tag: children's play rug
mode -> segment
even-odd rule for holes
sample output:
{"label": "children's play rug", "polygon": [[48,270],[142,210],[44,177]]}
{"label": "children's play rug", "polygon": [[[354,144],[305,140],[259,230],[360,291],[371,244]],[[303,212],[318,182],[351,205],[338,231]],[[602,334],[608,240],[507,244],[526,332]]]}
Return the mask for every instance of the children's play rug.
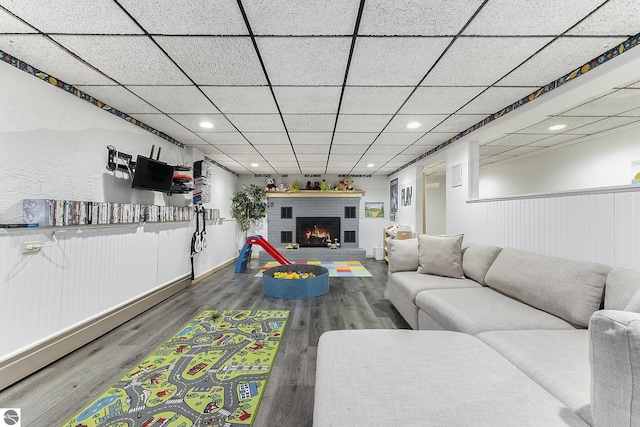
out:
{"label": "children's play rug", "polygon": [[[307,264],[320,265],[328,269],[330,277],[373,277],[359,261],[298,261],[294,264]],[[281,264],[275,261],[271,261],[264,265],[254,277],[262,277],[264,270]]]}
{"label": "children's play rug", "polygon": [[63,427],[108,425],[114,427],[165,427],[220,426],[228,427],[252,426],[273,364],[278,350],[289,314],[289,310],[231,310],[219,311],[208,310],[202,312],[168,341],[155,350],[106,391],[71,418]]}

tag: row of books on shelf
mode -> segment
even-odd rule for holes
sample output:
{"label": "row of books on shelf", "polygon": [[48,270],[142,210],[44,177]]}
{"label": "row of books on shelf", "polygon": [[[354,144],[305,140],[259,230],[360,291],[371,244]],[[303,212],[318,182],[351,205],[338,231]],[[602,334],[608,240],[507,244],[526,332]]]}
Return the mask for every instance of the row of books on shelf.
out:
{"label": "row of books on shelf", "polygon": [[[41,226],[55,226],[117,224],[149,222],[191,221],[194,217],[194,208],[190,206],[166,206],[108,202],[96,202],[42,199],[23,199],[23,220],[28,224],[37,224]],[[213,209],[205,209],[207,219],[213,219]]]}

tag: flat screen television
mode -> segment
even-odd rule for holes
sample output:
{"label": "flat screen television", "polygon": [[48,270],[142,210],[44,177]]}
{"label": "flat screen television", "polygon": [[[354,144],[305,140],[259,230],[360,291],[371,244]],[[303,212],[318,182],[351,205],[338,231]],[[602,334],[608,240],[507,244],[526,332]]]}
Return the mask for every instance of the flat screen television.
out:
{"label": "flat screen television", "polygon": [[132,185],[133,188],[165,192],[169,192],[171,188],[174,171],[174,167],[160,161],[154,160],[150,158],[138,155]]}

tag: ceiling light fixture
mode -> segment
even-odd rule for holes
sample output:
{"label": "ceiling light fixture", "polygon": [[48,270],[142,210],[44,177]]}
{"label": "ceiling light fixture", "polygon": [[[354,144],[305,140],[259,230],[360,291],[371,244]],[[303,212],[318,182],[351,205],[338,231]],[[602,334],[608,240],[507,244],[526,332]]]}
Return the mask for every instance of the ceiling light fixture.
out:
{"label": "ceiling light fixture", "polygon": [[259,165],[258,163],[251,163],[250,166],[255,168],[256,167],[260,166]]}
{"label": "ceiling light fixture", "polygon": [[564,129],[567,125],[563,124],[557,124],[559,125],[555,125],[548,128],[548,130],[553,131]]}
{"label": "ceiling light fixture", "polygon": [[370,168],[375,166],[375,164],[373,163],[368,163],[370,164],[365,165]]}
{"label": "ceiling light fixture", "polygon": [[213,123],[206,121],[204,121],[199,123],[199,126],[203,128],[208,129],[214,128],[214,124],[211,124]]}
{"label": "ceiling light fixture", "polygon": [[406,127],[410,129],[414,129],[420,127],[421,125],[421,123],[417,122],[411,122],[407,124]]}

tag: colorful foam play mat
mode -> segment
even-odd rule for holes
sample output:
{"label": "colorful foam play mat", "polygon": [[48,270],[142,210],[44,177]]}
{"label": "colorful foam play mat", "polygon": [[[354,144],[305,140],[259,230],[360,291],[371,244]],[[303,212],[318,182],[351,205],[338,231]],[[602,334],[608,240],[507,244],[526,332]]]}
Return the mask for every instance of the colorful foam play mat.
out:
{"label": "colorful foam play mat", "polygon": [[[358,261],[296,261],[291,270],[295,270],[295,264],[321,265],[329,270],[329,277],[372,277],[371,273]],[[264,265],[254,277],[262,277],[264,271],[268,268],[280,265],[277,261],[271,261]]]}
{"label": "colorful foam play mat", "polygon": [[236,427],[253,425],[282,337],[289,314],[288,310],[207,310],[202,312],[165,343],[136,365],[122,378],[71,418],[63,427],[108,425],[114,427],[145,426],[171,427],[214,426]]}

